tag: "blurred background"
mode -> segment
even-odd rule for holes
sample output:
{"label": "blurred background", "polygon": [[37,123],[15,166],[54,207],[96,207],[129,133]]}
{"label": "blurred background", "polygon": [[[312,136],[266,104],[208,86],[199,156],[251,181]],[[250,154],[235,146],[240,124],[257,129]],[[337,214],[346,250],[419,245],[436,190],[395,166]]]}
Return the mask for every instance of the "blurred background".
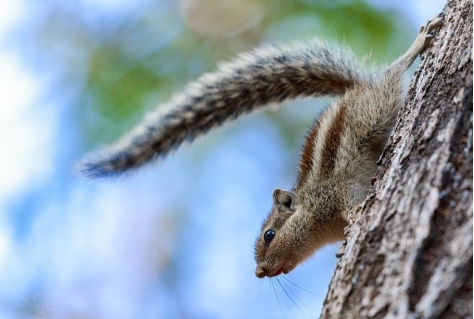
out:
{"label": "blurred background", "polygon": [[254,274],[253,243],[271,206],[274,188],[290,189],[295,181],[302,138],[316,116],[329,101],[308,99],[284,104],[280,109],[258,114],[224,127],[179,150],[167,158],[123,178],[99,181],[82,179],[73,172],[74,163],[86,153],[111,143],[136,124],[146,112],[166,101],[190,80],[215,69],[217,63],[264,42],[286,43],[319,37],[344,42],[360,56],[368,56],[377,63],[388,63],[405,51],[415,37],[420,25],[441,11],[445,1],[279,0],[77,0],[1,0],[0,12],[0,318],[318,318],[335,265],[339,245],[327,246],[289,274],[277,279],[257,279]]}

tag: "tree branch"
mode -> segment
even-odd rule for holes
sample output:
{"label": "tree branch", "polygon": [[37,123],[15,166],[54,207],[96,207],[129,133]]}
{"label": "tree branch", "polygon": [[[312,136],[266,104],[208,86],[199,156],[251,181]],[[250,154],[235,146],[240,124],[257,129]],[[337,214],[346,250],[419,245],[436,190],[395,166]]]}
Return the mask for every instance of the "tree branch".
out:
{"label": "tree branch", "polygon": [[351,224],[346,230],[346,241],[341,248],[341,255],[323,309],[322,318],[461,318],[472,315],[472,236],[472,95],[472,2],[468,0],[450,0],[444,10],[444,25],[437,32],[435,39],[423,56],[409,92],[406,106],[401,110],[397,124],[381,159],[372,190],[366,200],[353,211]]}

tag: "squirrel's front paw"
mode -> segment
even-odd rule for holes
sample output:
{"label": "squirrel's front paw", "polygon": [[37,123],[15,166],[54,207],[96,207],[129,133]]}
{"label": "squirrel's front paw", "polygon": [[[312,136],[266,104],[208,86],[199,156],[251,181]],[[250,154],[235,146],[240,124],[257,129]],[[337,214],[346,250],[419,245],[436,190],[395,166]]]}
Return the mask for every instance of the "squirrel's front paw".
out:
{"label": "squirrel's front paw", "polygon": [[429,38],[433,37],[433,34],[431,33],[434,29],[443,24],[443,18],[441,17],[437,17],[433,19],[428,21],[426,25],[422,26],[419,32],[421,34],[425,35],[425,37]]}
{"label": "squirrel's front paw", "polygon": [[437,17],[429,21],[425,25],[420,28],[419,34],[417,40],[420,51],[422,51],[428,44],[432,37],[433,38],[434,34],[435,33],[431,32],[439,26],[443,24],[443,18],[441,17]]}

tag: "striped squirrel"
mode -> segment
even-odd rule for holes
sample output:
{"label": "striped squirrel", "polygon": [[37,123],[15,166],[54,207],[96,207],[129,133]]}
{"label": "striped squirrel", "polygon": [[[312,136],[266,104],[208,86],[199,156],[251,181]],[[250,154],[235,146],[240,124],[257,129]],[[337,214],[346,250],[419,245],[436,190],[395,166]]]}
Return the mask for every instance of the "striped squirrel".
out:
{"label": "striped squirrel", "polygon": [[344,239],[344,228],[348,223],[348,213],[365,198],[376,168],[376,163],[382,152],[399,110],[405,99],[404,75],[417,56],[422,53],[432,36],[431,32],[442,23],[442,18],[435,18],[422,27],[417,38],[405,54],[389,66],[378,72],[367,71],[358,64],[351,51],[343,47],[318,41],[300,47],[278,47],[265,45],[249,53],[242,54],[232,61],[220,65],[217,72],[204,75],[187,85],[182,93],[174,96],[171,101],[149,114],[142,123],[115,144],[101,153],[89,157],[79,164],[79,169],[85,176],[97,178],[118,175],[156,159],[163,157],[183,143],[190,141],[216,127],[247,114],[266,107],[270,104],[303,97],[331,96],[335,98],[332,104],[315,122],[309,131],[302,150],[297,181],[291,191],[275,190],[273,194],[273,207],[265,221],[255,244],[256,277],[270,277],[289,272],[323,245]]}

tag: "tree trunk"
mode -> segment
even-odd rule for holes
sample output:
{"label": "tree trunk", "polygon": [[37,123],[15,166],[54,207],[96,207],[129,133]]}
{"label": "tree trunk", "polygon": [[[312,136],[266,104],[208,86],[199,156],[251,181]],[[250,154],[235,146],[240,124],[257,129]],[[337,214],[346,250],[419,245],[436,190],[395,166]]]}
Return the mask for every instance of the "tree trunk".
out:
{"label": "tree trunk", "polygon": [[346,242],[341,246],[340,258],[324,304],[322,318],[472,318],[472,265],[473,261],[472,196],[472,108],[473,104],[472,83],[472,4],[470,0],[450,0],[444,10],[444,22],[423,57],[410,89],[406,106],[401,110],[397,124],[381,159],[379,169],[373,181],[373,188],[365,202],[358,206],[351,216],[351,223],[346,230]]}

